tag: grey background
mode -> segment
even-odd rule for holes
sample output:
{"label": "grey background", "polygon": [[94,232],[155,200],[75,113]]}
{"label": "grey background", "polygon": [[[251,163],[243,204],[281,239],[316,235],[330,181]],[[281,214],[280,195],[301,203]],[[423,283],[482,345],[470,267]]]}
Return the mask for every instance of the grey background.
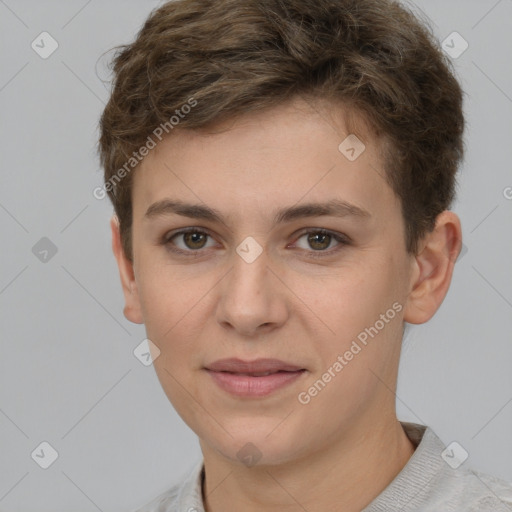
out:
{"label": "grey background", "polygon": [[[96,200],[91,191],[102,183],[96,152],[97,122],[109,92],[99,77],[108,79],[103,52],[116,45],[130,41],[151,10],[162,2],[136,0],[83,1],[0,0],[0,135],[1,153],[0,222],[2,237],[0,281],[0,509],[7,512],[124,511],[135,509],[171,485],[201,456],[196,439],[173,410],[160,387],[152,367],[143,366],[132,351],[145,337],[144,329],[123,319],[123,301],[117,270],[111,251],[108,221],[113,210],[107,200]],[[512,73],[510,68],[512,0],[431,1],[414,2],[431,20],[440,42],[455,30],[469,42],[469,50],[453,61],[467,95],[467,153],[459,181],[459,197],[453,209],[461,216],[467,253],[458,261],[450,293],[435,318],[426,325],[411,327],[406,336],[397,396],[399,418],[431,425],[446,444],[456,440],[470,453],[467,465],[512,481],[512,271],[512,201],[506,187],[512,187]],[[60,46],[48,59],[41,59],[30,46],[41,31],[48,31]],[[49,442],[60,454],[46,471],[37,465],[30,455],[43,440]],[[58,248],[42,262],[32,249],[45,236]]]}

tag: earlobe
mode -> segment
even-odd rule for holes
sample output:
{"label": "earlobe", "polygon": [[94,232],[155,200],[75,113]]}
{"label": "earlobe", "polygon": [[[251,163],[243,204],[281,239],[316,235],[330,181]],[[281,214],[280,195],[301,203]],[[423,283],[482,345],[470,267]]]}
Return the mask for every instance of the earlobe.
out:
{"label": "earlobe", "polygon": [[112,236],[112,249],[117,262],[125,301],[125,306],[123,312],[126,318],[133,323],[142,324],[143,320],[140,302],[133,264],[126,256],[122,247],[119,223],[118,217],[114,214],[110,221]]}
{"label": "earlobe", "polygon": [[435,313],[442,303],[448,291],[452,278],[454,266],[462,245],[462,234],[460,220],[456,214],[447,210],[437,216],[435,227],[432,232],[428,233],[422,241],[420,250],[415,257],[414,269],[411,275],[411,284],[410,291],[405,307],[404,320],[412,324],[419,324],[427,322]]}

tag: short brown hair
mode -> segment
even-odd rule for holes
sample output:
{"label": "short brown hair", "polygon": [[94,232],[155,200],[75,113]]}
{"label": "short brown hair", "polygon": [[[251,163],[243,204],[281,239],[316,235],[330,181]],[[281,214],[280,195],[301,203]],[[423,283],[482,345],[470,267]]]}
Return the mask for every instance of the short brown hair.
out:
{"label": "short brown hair", "polygon": [[112,182],[120,169],[147,140],[156,127],[165,123],[193,98],[196,106],[180,119],[178,128],[199,129],[248,112],[273,107],[299,94],[340,102],[363,117],[375,133],[383,135],[390,149],[385,159],[386,180],[401,201],[407,250],[414,254],[422,237],[434,227],[437,215],[450,206],[455,194],[455,175],[463,153],[463,133],[462,92],[449,63],[426,24],[398,2],[389,0],[172,0],[153,11],[131,44],[118,47],[113,63],[114,78],[111,96],[101,117],[99,151],[108,193],[120,222],[123,249],[129,259],[133,258],[131,237],[132,215],[132,173],[123,173],[123,179]]}

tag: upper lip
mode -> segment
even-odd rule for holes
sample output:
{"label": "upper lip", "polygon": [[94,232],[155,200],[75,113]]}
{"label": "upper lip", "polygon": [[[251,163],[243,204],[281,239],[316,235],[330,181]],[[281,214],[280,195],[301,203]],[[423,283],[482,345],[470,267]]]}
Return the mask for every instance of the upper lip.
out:
{"label": "upper lip", "polygon": [[219,372],[221,371],[235,373],[255,373],[268,372],[289,371],[291,372],[305,369],[304,368],[276,359],[258,359],[251,361],[246,361],[235,358],[224,359],[218,360],[206,366],[206,369]]}

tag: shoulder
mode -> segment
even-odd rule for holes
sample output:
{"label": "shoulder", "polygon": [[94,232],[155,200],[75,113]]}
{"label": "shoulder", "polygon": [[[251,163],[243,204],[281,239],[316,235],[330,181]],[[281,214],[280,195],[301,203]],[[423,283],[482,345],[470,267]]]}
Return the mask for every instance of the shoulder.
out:
{"label": "shoulder", "polygon": [[455,461],[453,450],[447,453],[448,448],[444,444],[430,428],[422,425],[402,423],[404,430],[411,441],[416,447],[415,452],[402,470],[382,493],[363,511],[368,512],[381,512],[389,510],[400,510],[404,512],[476,512],[512,512],[512,484],[500,479],[474,470],[462,460],[457,464],[449,464]]}
{"label": "shoulder", "polygon": [[493,476],[470,469],[464,471],[456,471],[451,475],[452,487],[451,500],[459,507],[463,506],[469,512],[512,512],[512,484]]}
{"label": "shoulder", "polygon": [[433,472],[431,485],[427,486],[429,495],[425,502],[429,504],[433,510],[443,510],[457,512],[463,510],[467,512],[512,512],[512,484],[494,476],[477,471],[463,461],[454,467],[447,462],[446,453],[450,446],[444,447],[440,440],[431,429],[427,427],[425,443],[431,456],[429,462],[436,468]]}
{"label": "shoulder", "polygon": [[441,455],[441,451],[446,452],[439,440],[431,430],[427,429],[429,439],[424,439],[431,449],[430,458],[425,458],[422,465],[425,471],[425,462],[428,462],[431,468],[431,480],[419,494],[424,496],[420,502],[425,504],[425,511],[438,510],[458,512],[463,510],[465,512],[512,512],[512,484],[494,476],[475,470],[463,463],[455,468],[451,467]]}
{"label": "shoulder", "polygon": [[174,485],[170,488],[164,492],[160,494],[151,501],[142,507],[133,512],[169,512],[177,510],[178,498],[181,484],[179,483]]}
{"label": "shoulder", "polygon": [[203,473],[203,462],[201,459],[192,469],[180,482],[175,484],[168,489],[157,496],[147,504],[132,512],[204,512],[202,501],[202,490],[201,492]]}

